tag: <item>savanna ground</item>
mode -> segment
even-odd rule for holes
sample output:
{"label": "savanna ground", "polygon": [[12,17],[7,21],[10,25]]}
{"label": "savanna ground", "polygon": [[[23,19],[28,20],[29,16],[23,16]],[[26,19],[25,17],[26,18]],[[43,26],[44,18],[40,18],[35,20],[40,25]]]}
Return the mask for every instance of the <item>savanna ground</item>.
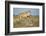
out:
{"label": "savanna ground", "polygon": [[25,18],[21,18],[20,20],[18,16],[18,18],[15,16],[13,16],[13,26],[14,28],[25,27],[38,27],[39,25],[39,16],[32,16],[32,18],[27,18],[29,17]]}

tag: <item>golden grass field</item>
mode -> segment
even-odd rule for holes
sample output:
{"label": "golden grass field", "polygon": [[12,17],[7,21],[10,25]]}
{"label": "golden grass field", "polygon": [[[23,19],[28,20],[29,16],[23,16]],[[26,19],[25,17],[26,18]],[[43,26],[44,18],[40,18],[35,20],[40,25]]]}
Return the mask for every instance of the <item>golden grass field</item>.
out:
{"label": "golden grass field", "polygon": [[14,28],[18,28],[21,27],[19,28],[26,27],[38,27],[39,25],[39,16],[32,16],[32,18],[28,17],[24,18],[22,16],[21,20],[18,15],[18,18],[17,16],[13,16],[13,26]]}

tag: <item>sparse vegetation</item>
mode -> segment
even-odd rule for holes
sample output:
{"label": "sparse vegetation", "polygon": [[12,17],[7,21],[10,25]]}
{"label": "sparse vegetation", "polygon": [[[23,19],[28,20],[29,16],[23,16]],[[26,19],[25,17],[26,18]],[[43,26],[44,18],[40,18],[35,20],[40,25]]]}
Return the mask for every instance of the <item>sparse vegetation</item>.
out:
{"label": "sparse vegetation", "polygon": [[14,28],[21,27],[38,27],[39,25],[39,16],[32,16],[32,19],[29,15],[29,17],[21,17],[21,20],[19,16],[13,16],[13,24]]}

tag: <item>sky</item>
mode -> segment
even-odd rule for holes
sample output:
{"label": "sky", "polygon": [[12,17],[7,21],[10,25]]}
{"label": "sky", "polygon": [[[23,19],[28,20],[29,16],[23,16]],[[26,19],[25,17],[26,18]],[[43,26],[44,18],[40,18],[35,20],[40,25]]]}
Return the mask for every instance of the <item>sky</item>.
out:
{"label": "sky", "polygon": [[13,15],[15,15],[15,16],[20,14],[18,13],[22,13],[23,11],[27,11],[28,12],[33,16],[39,16],[39,9],[37,8],[38,9],[34,8],[13,8]]}

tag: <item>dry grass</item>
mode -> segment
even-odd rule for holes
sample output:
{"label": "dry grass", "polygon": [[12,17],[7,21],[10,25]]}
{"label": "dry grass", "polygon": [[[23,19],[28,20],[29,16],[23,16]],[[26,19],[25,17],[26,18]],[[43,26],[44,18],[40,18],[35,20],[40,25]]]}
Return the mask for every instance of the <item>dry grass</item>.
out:
{"label": "dry grass", "polygon": [[39,16],[33,16],[33,23],[35,27],[38,27],[39,25]]}
{"label": "dry grass", "polygon": [[14,28],[21,27],[38,27],[39,25],[39,16],[32,16],[32,18],[26,17],[28,18],[23,18],[23,16],[21,20],[19,17],[15,16],[13,18],[13,24]]}

